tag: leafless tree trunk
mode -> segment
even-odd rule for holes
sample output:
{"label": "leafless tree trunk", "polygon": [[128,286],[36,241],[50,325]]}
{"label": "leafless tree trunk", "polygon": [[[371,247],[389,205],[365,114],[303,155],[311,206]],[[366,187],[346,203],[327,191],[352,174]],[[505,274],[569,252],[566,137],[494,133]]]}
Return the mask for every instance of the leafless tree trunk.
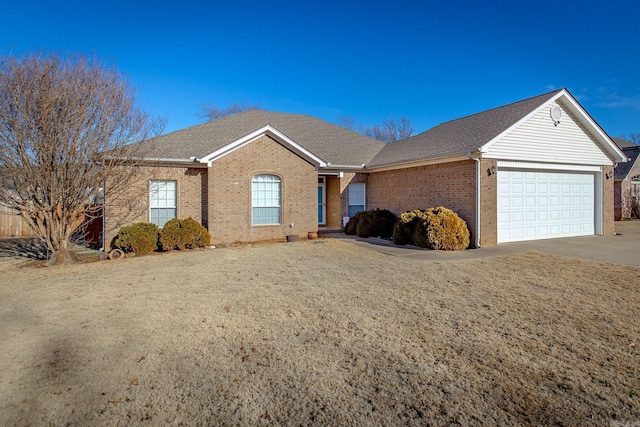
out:
{"label": "leafless tree trunk", "polygon": [[52,255],[50,264],[66,264],[75,260],[70,243],[73,235],[87,219],[96,215],[98,209],[93,201],[97,193],[107,180],[117,186],[109,190],[124,195],[124,189],[137,179],[138,168],[121,166],[136,164],[144,155],[145,143],[129,145],[134,142],[142,141],[162,128],[163,121],[152,119],[136,104],[134,88],[116,68],[81,55],[63,56],[56,54],[35,53],[19,58],[11,56],[0,58],[0,172],[3,184],[0,188],[0,200],[18,210],[28,224],[45,243]]}

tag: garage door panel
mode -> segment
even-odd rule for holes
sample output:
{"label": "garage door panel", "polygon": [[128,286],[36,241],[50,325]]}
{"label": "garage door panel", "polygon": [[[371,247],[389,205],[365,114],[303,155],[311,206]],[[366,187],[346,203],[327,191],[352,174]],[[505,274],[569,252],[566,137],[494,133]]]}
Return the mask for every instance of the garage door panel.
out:
{"label": "garage door panel", "polygon": [[501,168],[498,172],[498,241],[503,242],[594,234],[594,174],[582,173],[505,170]]}

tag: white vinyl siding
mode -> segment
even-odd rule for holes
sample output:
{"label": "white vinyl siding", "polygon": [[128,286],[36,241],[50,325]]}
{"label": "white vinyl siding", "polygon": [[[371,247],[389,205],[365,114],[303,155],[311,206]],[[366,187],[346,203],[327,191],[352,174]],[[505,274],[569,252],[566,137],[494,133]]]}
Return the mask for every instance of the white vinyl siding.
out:
{"label": "white vinyl siding", "polygon": [[281,223],[281,181],[279,177],[274,175],[258,175],[253,177],[252,182],[252,225],[277,225]]}
{"label": "white vinyl siding", "polygon": [[[579,164],[590,165],[611,165],[612,161],[605,154],[602,150],[579,125],[571,116],[571,112],[558,103],[550,103],[544,107],[537,113],[493,144],[489,146],[488,151],[482,157],[509,160]],[[559,124],[555,127],[550,116],[550,107],[555,104],[561,107],[563,112]]]}
{"label": "white vinyl siding", "polygon": [[365,183],[352,183],[348,185],[348,216],[350,217],[354,216],[357,212],[366,210],[365,209],[366,204],[365,199]]}
{"label": "white vinyl siding", "polygon": [[498,170],[498,243],[507,242],[587,235],[593,235],[595,222],[595,177],[593,173],[523,170]]}
{"label": "white vinyl siding", "polygon": [[171,181],[155,180],[150,182],[150,222],[157,225],[158,227],[162,227],[170,220],[176,218],[177,211],[176,200],[176,181]]}

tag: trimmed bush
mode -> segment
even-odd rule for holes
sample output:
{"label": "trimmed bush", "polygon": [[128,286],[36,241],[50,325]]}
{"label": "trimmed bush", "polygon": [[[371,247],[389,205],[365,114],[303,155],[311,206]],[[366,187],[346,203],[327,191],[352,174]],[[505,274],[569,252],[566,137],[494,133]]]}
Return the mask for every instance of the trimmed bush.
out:
{"label": "trimmed bush", "polygon": [[413,244],[413,234],[417,223],[420,218],[426,218],[425,211],[416,209],[417,210],[403,212],[397,219],[394,225],[393,232],[393,240],[394,244],[399,245]]}
{"label": "trimmed bush", "polygon": [[135,223],[130,225],[122,227],[119,231],[118,235],[115,240],[115,246],[126,253],[134,253],[138,255],[145,255],[158,249],[159,228],[154,224],[148,223]]}
{"label": "trimmed bush", "polygon": [[174,218],[165,224],[160,235],[160,242],[164,250],[170,251],[175,249],[182,250],[195,248],[209,246],[211,236],[204,226],[191,218],[183,219]]}
{"label": "trimmed bush", "polygon": [[362,216],[364,215],[365,211],[360,211],[350,218],[345,227],[345,234],[350,235],[356,235],[357,229],[357,225],[359,222]]}
{"label": "trimmed bush", "polygon": [[392,236],[394,224],[396,220],[396,215],[387,210],[374,209],[376,210],[358,212],[350,219],[345,228],[345,234],[356,235],[360,237],[383,237],[387,238]]}
{"label": "trimmed bush", "polygon": [[413,234],[414,244],[421,247],[425,247],[437,250],[464,250],[468,248],[470,241],[470,234],[466,222],[451,210],[443,207],[429,208],[425,213],[425,218],[419,218],[416,224]]}

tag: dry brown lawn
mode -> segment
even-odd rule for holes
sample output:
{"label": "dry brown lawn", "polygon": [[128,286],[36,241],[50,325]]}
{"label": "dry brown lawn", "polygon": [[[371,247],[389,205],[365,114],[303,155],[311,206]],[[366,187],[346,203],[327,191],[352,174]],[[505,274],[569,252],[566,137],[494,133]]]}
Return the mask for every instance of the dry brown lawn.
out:
{"label": "dry brown lawn", "polygon": [[330,239],[166,254],[53,269],[21,267],[23,261],[1,262],[0,288],[0,425],[481,425],[637,425],[640,418],[640,268],[583,261],[535,253],[457,262],[418,262],[388,256]]}

